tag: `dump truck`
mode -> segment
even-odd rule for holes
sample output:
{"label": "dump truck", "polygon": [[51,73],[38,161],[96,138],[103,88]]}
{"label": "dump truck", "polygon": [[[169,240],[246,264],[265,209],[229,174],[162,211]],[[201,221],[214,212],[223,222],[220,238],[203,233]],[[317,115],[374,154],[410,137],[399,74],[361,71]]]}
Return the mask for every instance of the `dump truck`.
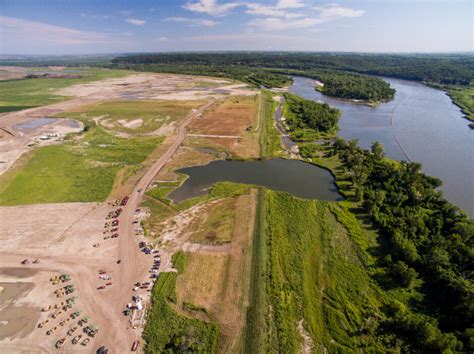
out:
{"label": "dump truck", "polygon": [[57,349],[61,348],[64,344],[66,340],[66,338],[64,337],[62,338],[56,342],[55,346]]}
{"label": "dump truck", "polygon": [[77,326],[73,326],[75,327],[70,328],[67,333],[68,336],[70,336],[76,331],[78,327]]}
{"label": "dump truck", "polygon": [[76,336],[72,339],[72,344],[76,344],[80,341],[83,336],[84,335],[80,334]]}

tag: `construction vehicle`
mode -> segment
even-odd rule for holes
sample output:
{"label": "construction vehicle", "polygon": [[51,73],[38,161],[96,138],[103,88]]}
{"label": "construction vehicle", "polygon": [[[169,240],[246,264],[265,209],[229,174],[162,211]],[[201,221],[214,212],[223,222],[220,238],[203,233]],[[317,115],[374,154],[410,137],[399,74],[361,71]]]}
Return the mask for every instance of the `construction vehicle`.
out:
{"label": "construction vehicle", "polygon": [[76,344],[80,341],[83,336],[84,335],[80,334],[76,336],[72,339],[72,344]]}
{"label": "construction vehicle", "polygon": [[44,327],[45,325],[49,323],[49,319],[48,319],[44,320],[45,321],[39,323],[37,327],[40,328]]}
{"label": "construction vehicle", "polygon": [[82,319],[78,321],[78,325],[82,327],[84,324],[88,323],[89,319],[89,317],[86,317],[82,318]]}
{"label": "construction vehicle", "polygon": [[52,318],[54,318],[54,319],[61,315],[63,312],[64,311],[61,310],[57,311],[58,312],[52,314]]}
{"label": "construction vehicle", "polygon": [[97,334],[99,330],[92,325],[90,325],[86,327],[85,326],[84,331],[88,336],[93,337]]}
{"label": "construction vehicle", "polygon": [[57,330],[57,326],[56,326],[52,328],[46,332],[47,335],[51,335],[52,334]]}
{"label": "construction vehicle", "polygon": [[56,342],[55,346],[57,349],[61,348],[64,344],[66,340],[66,337],[64,337],[62,338]]}
{"label": "construction vehicle", "polygon": [[67,333],[68,336],[70,336],[76,331],[78,327],[77,326],[73,326],[75,327],[70,328]]}
{"label": "construction vehicle", "polygon": [[101,348],[100,346],[96,352],[96,354],[108,354],[108,350],[105,346],[101,346]]}

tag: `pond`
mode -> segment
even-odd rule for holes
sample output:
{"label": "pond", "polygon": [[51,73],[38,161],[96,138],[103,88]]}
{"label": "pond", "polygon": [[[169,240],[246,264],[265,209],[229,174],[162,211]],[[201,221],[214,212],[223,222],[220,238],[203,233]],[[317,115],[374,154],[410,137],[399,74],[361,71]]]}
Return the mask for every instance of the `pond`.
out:
{"label": "pond", "polygon": [[444,182],[441,190],[447,199],[466,211],[470,216],[474,215],[474,131],[470,129],[459,108],[455,106],[444,92],[419,83],[404,80],[384,78],[397,91],[394,100],[372,107],[326,96],[314,89],[315,84],[314,80],[294,76],[294,82],[289,91],[307,99],[325,102],[343,111],[338,134],[346,139],[358,139],[361,146],[368,149],[374,140],[381,142],[384,146],[387,155],[393,159],[420,162],[426,174],[438,177]]}
{"label": "pond", "polygon": [[13,126],[13,128],[17,129],[17,130],[25,132],[29,132],[41,127],[55,122],[58,119],[46,117],[42,117],[44,118],[39,118],[19,123]]}
{"label": "pond", "polygon": [[333,176],[326,170],[311,164],[296,160],[290,160],[278,158],[264,160],[240,161],[218,160],[203,166],[197,166],[181,169],[176,171],[190,176],[181,186],[167,196],[172,200],[178,203],[186,199],[206,194],[211,186],[217,182],[230,182],[252,184],[266,187],[272,190],[287,192],[299,197],[307,199],[317,199],[327,201],[336,201],[343,200],[337,189]]}

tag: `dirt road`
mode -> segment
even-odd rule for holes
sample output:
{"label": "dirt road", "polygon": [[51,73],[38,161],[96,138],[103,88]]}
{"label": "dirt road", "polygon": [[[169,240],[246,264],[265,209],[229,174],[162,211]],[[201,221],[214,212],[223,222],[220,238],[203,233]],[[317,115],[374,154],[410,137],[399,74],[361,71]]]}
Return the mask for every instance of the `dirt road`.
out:
{"label": "dirt road", "polygon": [[[120,235],[117,253],[117,260],[121,259],[119,275],[116,279],[117,283],[116,290],[109,296],[109,302],[113,307],[115,313],[120,315],[130,301],[133,294],[132,288],[135,282],[144,280],[147,276],[152,263],[152,257],[144,255],[139,249],[135,240],[133,224],[135,210],[140,204],[146,190],[149,185],[153,182],[156,175],[171,158],[177,150],[185,138],[187,133],[187,128],[194,118],[202,114],[202,112],[211,106],[212,102],[201,107],[190,114],[183,122],[178,130],[175,140],[165,153],[156,161],[137,184],[129,197],[128,203],[120,217],[119,233]],[[112,324],[101,335],[104,341],[102,344],[111,349],[113,353],[118,353],[128,350],[131,346],[133,341],[138,339],[132,330],[123,330],[128,327],[127,318],[121,315],[120,325],[116,326]]]}

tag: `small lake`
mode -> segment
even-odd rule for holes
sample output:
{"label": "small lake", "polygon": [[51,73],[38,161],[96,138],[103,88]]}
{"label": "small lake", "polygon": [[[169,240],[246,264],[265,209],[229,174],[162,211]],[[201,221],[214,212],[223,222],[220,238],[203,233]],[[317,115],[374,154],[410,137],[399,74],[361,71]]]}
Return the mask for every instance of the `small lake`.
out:
{"label": "small lake", "polygon": [[339,135],[346,139],[359,139],[359,145],[367,149],[376,140],[384,145],[386,154],[393,159],[402,160],[409,160],[422,163],[424,172],[429,175],[439,177],[443,182],[441,189],[446,198],[473,216],[474,212],[474,132],[468,127],[468,123],[460,110],[443,91],[437,90],[416,82],[387,78],[383,78],[397,91],[394,100],[380,104],[377,108],[325,96],[314,89],[315,80],[294,76],[294,82],[289,91],[307,99],[325,102],[341,110],[342,114],[339,124]]}
{"label": "small lake", "polygon": [[54,118],[45,117],[41,118],[34,119],[24,122],[18,123],[12,127],[18,130],[21,131],[29,132],[41,127],[52,123],[58,120]]}
{"label": "small lake", "polygon": [[342,196],[338,193],[333,176],[326,170],[302,161],[276,158],[267,160],[235,161],[220,160],[212,162],[207,165],[188,167],[176,171],[190,176],[178,189],[170,193],[168,197],[175,202],[180,202],[186,199],[206,194],[211,186],[217,182],[230,182],[252,184],[266,187],[272,190],[287,192],[299,197],[307,199],[317,199],[327,201],[336,201],[343,200]]}

